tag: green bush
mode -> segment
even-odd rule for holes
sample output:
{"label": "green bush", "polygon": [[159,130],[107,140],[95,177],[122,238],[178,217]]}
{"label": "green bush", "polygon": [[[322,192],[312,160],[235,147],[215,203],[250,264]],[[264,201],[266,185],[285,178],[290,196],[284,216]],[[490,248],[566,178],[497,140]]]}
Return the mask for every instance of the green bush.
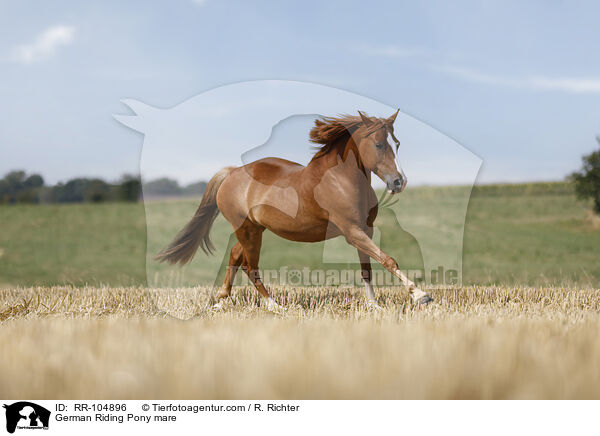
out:
{"label": "green bush", "polygon": [[[575,187],[575,192],[580,199],[592,199],[594,204],[593,208],[596,213],[600,215],[600,149],[582,157],[583,164],[582,168],[579,172],[575,172],[569,177],[574,181]],[[600,136],[595,139],[600,145]]]}

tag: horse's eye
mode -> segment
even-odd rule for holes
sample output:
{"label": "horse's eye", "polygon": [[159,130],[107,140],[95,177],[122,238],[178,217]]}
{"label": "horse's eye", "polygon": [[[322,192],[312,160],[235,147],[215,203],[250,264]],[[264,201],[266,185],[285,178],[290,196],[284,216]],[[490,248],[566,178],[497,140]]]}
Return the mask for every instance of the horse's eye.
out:
{"label": "horse's eye", "polygon": [[383,149],[385,146],[385,144],[383,143],[377,143],[376,146],[378,149]]}

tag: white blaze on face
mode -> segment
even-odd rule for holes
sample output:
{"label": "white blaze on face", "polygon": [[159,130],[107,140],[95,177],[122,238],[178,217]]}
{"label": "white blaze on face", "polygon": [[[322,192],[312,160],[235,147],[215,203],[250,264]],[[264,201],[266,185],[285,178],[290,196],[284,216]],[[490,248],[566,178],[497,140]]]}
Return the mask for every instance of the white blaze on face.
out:
{"label": "white blaze on face", "polygon": [[403,182],[402,189],[403,191],[406,186],[407,182],[407,178],[403,170],[400,166],[398,166],[400,174],[401,174]]}
{"label": "white blaze on face", "polygon": [[[403,190],[406,184],[407,178],[400,164],[398,154],[396,150],[395,155],[395,164],[397,169],[401,176],[403,181],[404,181]],[[396,145],[393,139],[389,133],[388,134],[388,142],[394,149],[395,150]]]}
{"label": "white blaze on face", "polygon": [[402,168],[396,160],[396,165],[399,172],[403,179],[406,180],[406,176]]}
{"label": "white blaze on face", "polygon": [[[403,170],[399,164],[397,160],[397,155],[394,160],[394,163],[396,170],[400,175],[403,181],[403,185],[401,189],[401,191],[403,190],[405,185],[406,185],[406,177]],[[396,192],[388,188],[388,193],[393,194],[391,193]]]}

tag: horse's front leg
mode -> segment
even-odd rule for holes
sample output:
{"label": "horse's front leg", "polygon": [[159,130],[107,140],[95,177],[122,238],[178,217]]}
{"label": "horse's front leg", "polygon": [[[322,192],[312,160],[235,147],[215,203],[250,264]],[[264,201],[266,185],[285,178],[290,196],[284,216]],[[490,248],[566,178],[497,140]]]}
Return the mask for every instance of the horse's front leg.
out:
{"label": "horse's front leg", "polygon": [[399,268],[395,260],[380,249],[372,240],[364,230],[357,226],[350,226],[345,229],[341,229],[348,243],[354,246],[361,252],[377,261],[393,274],[399,278],[407,289],[414,303],[419,304],[427,304],[433,300],[428,294],[417,287]]}

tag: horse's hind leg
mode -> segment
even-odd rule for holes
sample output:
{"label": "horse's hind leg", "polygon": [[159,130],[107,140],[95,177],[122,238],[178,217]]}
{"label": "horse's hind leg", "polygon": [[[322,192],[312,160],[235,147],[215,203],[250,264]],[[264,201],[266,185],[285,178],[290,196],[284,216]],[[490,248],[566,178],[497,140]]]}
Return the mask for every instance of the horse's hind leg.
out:
{"label": "horse's hind leg", "polygon": [[250,279],[258,291],[261,297],[262,303],[267,310],[276,311],[282,309],[269,295],[260,277],[259,271],[258,267],[262,242],[262,235],[264,231],[264,227],[259,226],[246,220],[235,232],[238,239],[243,249],[244,263],[243,268]]}
{"label": "horse's hind leg", "polygon": [[238,241],[232,248],[230,252],[229,262],[226,270],[224,282],[222,287],[217,294],[217,299],[221,299],[226,298],[230,296],[232,287],[237,271],[242,263],[243,259],[243,249],[241,244]]}

